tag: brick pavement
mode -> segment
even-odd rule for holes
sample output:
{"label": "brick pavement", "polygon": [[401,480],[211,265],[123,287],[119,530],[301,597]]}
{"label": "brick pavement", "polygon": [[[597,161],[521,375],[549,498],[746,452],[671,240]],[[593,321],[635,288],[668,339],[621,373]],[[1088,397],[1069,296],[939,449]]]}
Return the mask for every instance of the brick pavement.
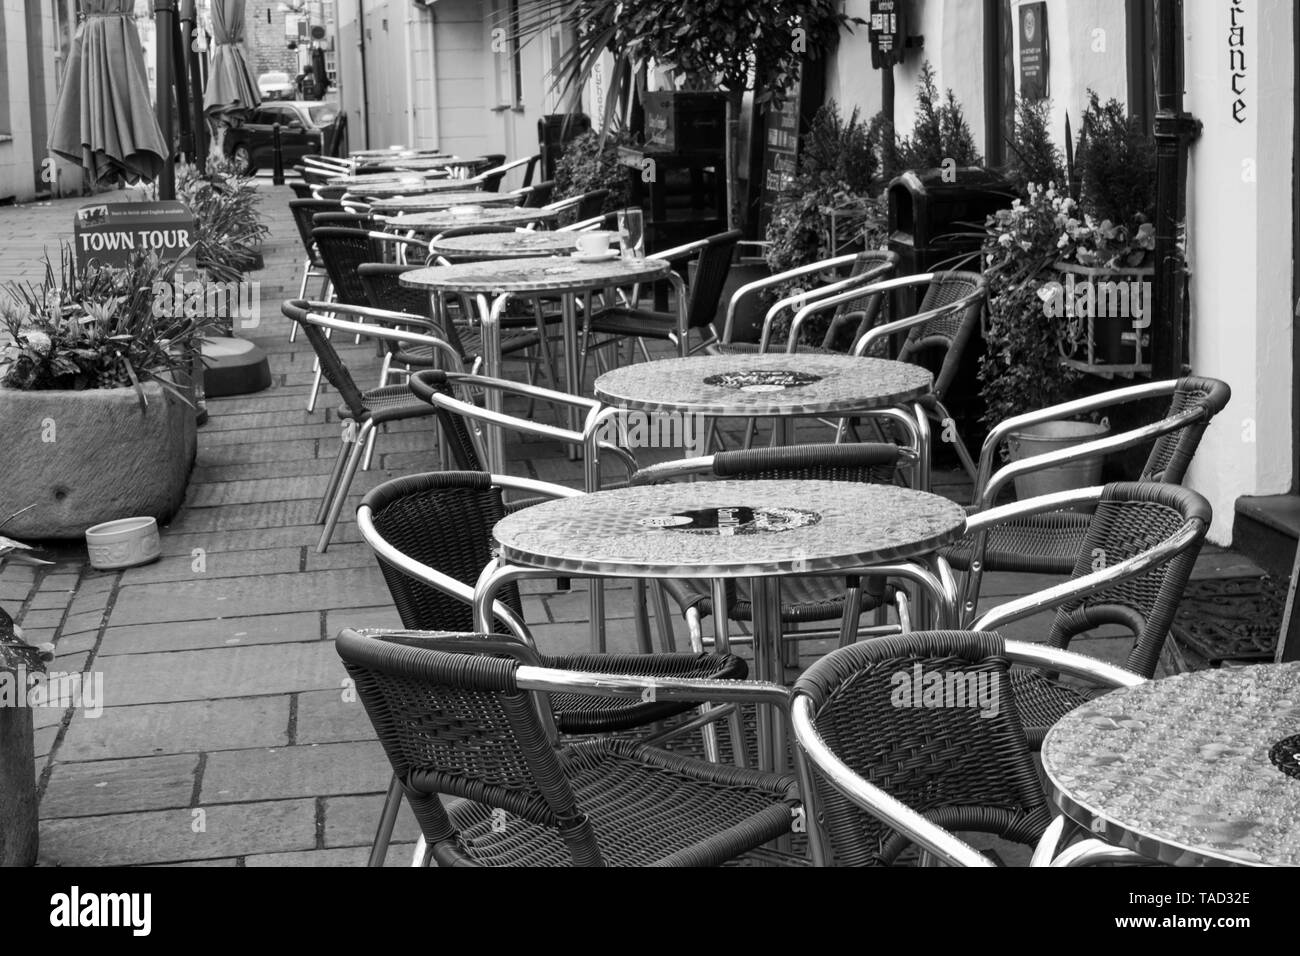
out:
{"label": "brick pavement", "polygon": [[[300,247],[286,208],[291,193],[264,180],[263,213],[272,230],[261,281],[261,325],[247,334],[270,353],[275,383],[259,395],[209,401],[210,421],[200,430],[198,457],[183,509],[162,532],[163,557],[156,564],[107,574],[84,565],[84,548],[63,546],[51,569],[7,568],[0,577],[0,601],[15,615],[30,640],[57,644],[56,670],[102,674],[105,701],[102,716],[50,709],[36,709],[37,772],[42,796],[41,861],[48,865],[356,865],[364,862],[388,779],[387,764],[359,704],[347,701],[332,638],[344,626],[398,626],[381,576],[347,512],[328,554],[316,555],[313,515],[337,448],[339,422],[328,392],[312,416],[304,411],[313,357],[302,338],[292,346],[278,303],[297,289]],[[29,274],[44,247],[71,230],[72,200],[0,210],[0,230],[6,237],[0,279]],[[585,595],[529,588],[524,608],[542,646],[555,653],[584,648]],[[437,467],[429,422],[402,422],[381,438],[374,468],[356,477],[356,495],[395,475]],[[552,445],[533,442],[508,446],[512,467],[534,476],[578,486],[580,474]],[[630,602],[625,588],[610,588],[611,649],[631,648]],[[1042,585],[1029,578],[992,575],[984,591],[988,604]],[[1207,548],[1204,573],[1252,573],[1252,567],[1232,555]],[[366,382],[378,371],[372,348],[348,346],[342,350]],[[400,864],[417,831],[404,810],[389,863]],[[1013,627],[1007,636],[1038,638],[1044,630],[1041,619]],[[960,482],[940,479],[939,488],[963,500],[968,491]],[[1103,640],[1094,652],[1114,656]],[[823,650],[805,643],[805,656]]]}

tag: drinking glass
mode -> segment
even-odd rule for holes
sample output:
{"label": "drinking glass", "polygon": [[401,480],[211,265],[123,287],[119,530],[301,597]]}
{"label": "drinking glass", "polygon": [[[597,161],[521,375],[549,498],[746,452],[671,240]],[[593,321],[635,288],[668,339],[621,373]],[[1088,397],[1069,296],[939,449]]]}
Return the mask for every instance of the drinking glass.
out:
{"label": "drinking glass", "polygon": [[645,253],[644,220],[643,213],[640,208],[631,207],[619,211],[617,218],[623,259],[644,259]]}

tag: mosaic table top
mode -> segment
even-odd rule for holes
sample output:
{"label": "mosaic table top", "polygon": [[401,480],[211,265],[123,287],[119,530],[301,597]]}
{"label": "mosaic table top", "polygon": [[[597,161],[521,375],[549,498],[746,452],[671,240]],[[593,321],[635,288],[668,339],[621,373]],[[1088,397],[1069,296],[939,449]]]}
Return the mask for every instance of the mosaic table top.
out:
{"label": "mosaic table top", "polygon": [[841,570],[868,564],[906,560],[928,554],[959,537],[965,528],[965,509],[940,496],[899,487],[827,481],[745,481],[732,480],[623,488],[541,503],[502,519],[493,532],[503,558],[513,563],[575,574],[648,577],[748,577]]}
{"label": "mosaic table top", "polygon": [[919,366],[890,360],[819,353],[782,353],[687,357],[628,365],[603,374],[595,381],[595,397],[608,404],[648,411],[675,411],[714,416],[776,416],[819,415],[890,407],[921,397],[932,389],[932,374]]}
{"label": "mosaic table top", "polygon": [[[634,284],[661,277],[671,269],[667,261],[648,259],[631,261],[618,258],[596,261],[584,261],[568,257],[549,256],[506,260],[496,259],[429,267],[405,272],[399,277],[402,285],[448,292],[499,294],[593,289]],[[391,222],[399,227],[404,216]]]}
{"label": "mosaic table top", "polygon": [[567,255],[576,249],[577,234],[572,232],[546,231],[541,232],[490,233],[455,236],[433,242],[430,246],[431,253],[461,260],[474,259],[530,258],[545,255]]}
{"label": "mosaic table top", "polygon": [[1293,775],[1300,760],[1300,663],[1219,669],[1188,673],[1110,692],[1072,711],[1048,732],[1041,752],[1054,800],[1069,817],[1106,841],[1172,865],[1300,865],[1300,779]]}
{"label": "mosaic table top", "polygon": [[406,213],[389,220],[390,227],[396,229],[411,229],[423,232],[439,232],[449,229],[482,224],[522,226],[535,222],[552,222],[559,217],[557,212],[537,208],[501,207],[483,207],[471,213],[456,216],[449,210],[435,210],[419,213]]}

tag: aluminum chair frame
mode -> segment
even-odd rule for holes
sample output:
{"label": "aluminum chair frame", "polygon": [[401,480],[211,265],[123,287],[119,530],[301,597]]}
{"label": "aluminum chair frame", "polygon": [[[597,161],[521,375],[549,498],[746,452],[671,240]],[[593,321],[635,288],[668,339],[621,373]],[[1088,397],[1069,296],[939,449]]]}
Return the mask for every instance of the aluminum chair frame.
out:
{"label": "aluminum chair frame", "polygon": [[[815,865],[826,866],[830,859],[830,847],[819,821],[816,790],[811,778],[814,767],[840,793],[892,829],[905,835],[934,859],[948,866],[995,867],[994,861],[948,831],[860,776],[837,756],[818,732],[812,701],[805,692],[794,690],[790,706],[791,722],[798,753],[803,761],[800,777],[811,846]],[[1042,668],[1113,687],[1135,686],[1145,682],[1143,678],[1111,665],[1070,652],[1016,641],[1004,641],[1005,654],[1010,662]]]}

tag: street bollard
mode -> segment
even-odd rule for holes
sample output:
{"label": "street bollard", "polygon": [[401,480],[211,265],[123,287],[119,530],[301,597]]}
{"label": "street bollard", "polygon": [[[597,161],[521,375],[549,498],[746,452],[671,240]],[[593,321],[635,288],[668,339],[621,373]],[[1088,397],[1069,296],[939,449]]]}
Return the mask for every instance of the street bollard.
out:
{"label": "street bollard", "polygon": [[280,186],[285,184],[282,144],[281,127],[277,122],[273,127],[273,185]]}

